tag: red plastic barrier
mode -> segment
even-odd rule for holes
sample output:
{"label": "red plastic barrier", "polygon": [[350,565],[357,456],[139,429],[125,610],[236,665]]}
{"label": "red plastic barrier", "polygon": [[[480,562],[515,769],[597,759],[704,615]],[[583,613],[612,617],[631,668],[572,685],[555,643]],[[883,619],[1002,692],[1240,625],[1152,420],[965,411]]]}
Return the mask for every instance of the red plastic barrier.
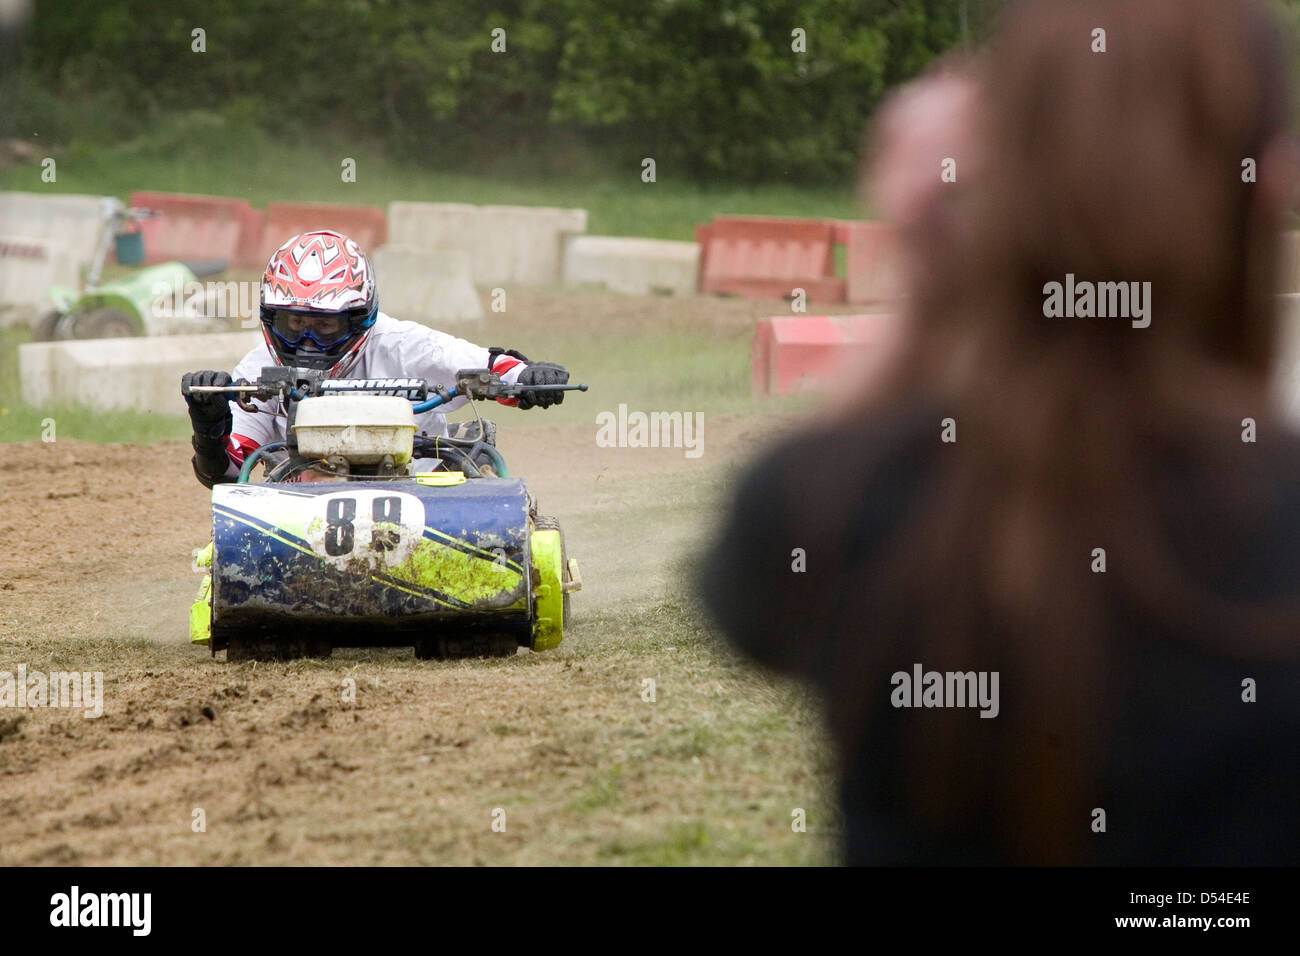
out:
{"label": "red plastic barrier", "polygon": [[321,229],[330,229],[344,234],[355,240],[363,252],[370,253],[387,242],[387,218],[381,207],[306,203],[273,202],[268,205],[266,222],[259,249],[260,258],[263,265],[282,244],[299,233]]}
{"label": "red plastic barrier", "polygon": [[799,316],[766,318],[758,322],[751,353],[753,387],[758,394],[778,395],[827,386],[838,376],[847,383],[875,373],[900,341],[901,325],[894,315],[856,315],[851,316]]}
{"label": "red plastic barrier", "polygon": [[789,298],[797,287],[803,289],[808,301],[827,303],[844,302],[845,281],[836,277],[833,248],[835,226],[825,221],[768,217],[716,217],[712,223],[696,227],[697,240],[701,246],[700,291],[705,293],[732,294],[755,298]]}
{"label": "red plastic barrier", "polygon": [[131,206],[153,209],[162,213],[161,217],[141,222],[140,228],[144,235],[146,263],[154,263],[173,260],[187,261],[225,259],[232,267],[248,262],[260,233],[262,213],[251,208],[247,200],[221,197],[141,191],[131,193]]}
{"label": "red plastic barrier", "polygon": [[260,251],[265,213],[251,207],[240,209],[241,229],[241,238],[237,264],[243,268],[264,269],[268,257],[261,256]]}
{"label": "red plastic barrier", "polygon": [[890,224],[880,222],[853,221],[836,223],[835,236],[846,246],[847,301],[856,304],[891,301],[902,295],[902,279],[898,256],[899,250],[896,232]]}

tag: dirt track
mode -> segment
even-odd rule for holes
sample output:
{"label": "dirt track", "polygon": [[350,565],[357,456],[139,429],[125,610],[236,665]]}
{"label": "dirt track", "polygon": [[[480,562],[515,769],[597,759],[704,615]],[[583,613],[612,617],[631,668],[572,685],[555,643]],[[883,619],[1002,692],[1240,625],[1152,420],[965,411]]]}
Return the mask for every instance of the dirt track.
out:
{"label": "dirt track", "polygon": [[[187,644],[185,619],[197,582],[189,556],[207,538],[208,494],[192,479],[186,445],[100,446],[67,442],[6,445],[0,473],[0,669],[104,671],[104,716],[91,720],[65,709],[0,709],[0,863],[300,863],[801,862],[825,859],[831,840],[824,796],[828,758],[817,744],[817,717],[801,693],[754,676],[712,641],[680,591],[684,562],[699,542],[742,438],[760,423],[739,419],[711,419],[707,460],[687,461],[678,449],[598,449],[592,425],[536,426],[502,434],[502,450],[548,511],[561,516],[588,585],[575,604],[576,625],[558,650],[494,661],[418,662],[407,651],[337,651],[329,662],[231,665]],[[809,809],[809,834],[791,833],[793,807]],[[641,699],[647,677],[659,686],[655,704]],[[355,704],[341,699],[347,677],[357,684]],[[505,833],[491,829],[497,809],[508,814]],[[194,832],[199,809],[207,832]]]}

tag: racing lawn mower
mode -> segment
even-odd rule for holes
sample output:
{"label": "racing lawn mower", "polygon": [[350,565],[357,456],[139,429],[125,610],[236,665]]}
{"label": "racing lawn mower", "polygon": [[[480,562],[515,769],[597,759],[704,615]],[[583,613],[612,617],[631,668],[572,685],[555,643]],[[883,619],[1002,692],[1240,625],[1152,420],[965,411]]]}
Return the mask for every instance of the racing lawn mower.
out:
{"label": "racing lawn mower", "polygon": [[[568,558],[558,521],[540,514],[522,479],[511,476],[495,444],[495,425],[480,418],[457,423],[451,437],[416,436],[415,415],[463,396],[473,401],[516,398],[533,389],[586,390],[586,385],[528,386],[506,383],[488,369],[461,370],[454,388],[431,386],[419,379],[327,380],[316,370],[267,366],[257,381],[189,389],[229,393],[245,410],[258,410],[249,399],[280,399],[287,416],[286,440],[265,444],[247,456],[237,481],[212,487],[213,540],[195,557],[198,568],[207,568],[190,619],[191,642],[227,652],[227,661],[328,657],[335,646],[413,646],[418,658],[513,655],[521,645],[539,652],[559,645],[568,620],[570,595],[582,587],[577,560]],[[247,480],[258,461],[266,470],[262,483]]]}

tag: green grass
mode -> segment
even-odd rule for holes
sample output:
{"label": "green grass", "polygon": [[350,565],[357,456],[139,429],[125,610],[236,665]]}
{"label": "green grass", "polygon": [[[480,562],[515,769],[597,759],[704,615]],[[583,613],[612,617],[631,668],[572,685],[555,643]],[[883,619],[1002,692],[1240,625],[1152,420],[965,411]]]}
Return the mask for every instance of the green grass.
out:
{"label": "green grass", "polygon": [[[594,422],[599,412],[617,413],[619,403],[635,410],[699,411],[707,415],[759,413],[771,409],[771,400],[752,394],[749,363],[750,336],[746,329],[721,330],[680,325],[634,331],[625,323],[613,328],[533,327],[525,316],[488,316],[482,327],[467,333],[480,343],[506,343],[539,360],[558,360],[572,371],[573,380],[588,383],[590,391],[568,395],[563,405],[548,410],[517,414],[499,409],[480,411],[512,429],[559,423]],[[130,442],[148,444],[164,439],[188,440],[190,429],[187,417],[89,408],[32,408],[21,401],[17,349],[31,337],[25,327],[0,329],[0,443],[39,440],[49,420],[53,420],[57,437],[97,442]],[[781,400],[781,411],[804,411],[816,401],[812,396],[790,396]],[[472,417],[472,410],[462,408],[451,416],[454,420]]]}
{"label": "green grass", "polygon": [[[164,439],[187,439],[190,433],[189,420],[184,415],[164,416],[138,412],[64,407],[34,409],[21,401],[18,369],[18,346],[31,338],[28,330],[22,326],[0,329],[0,443],[65,438],[97,442],[131,442],[149,444]],[[112,383],[106,380],[105,387],[110,388]]]}
{"label": "green grass", "polygon": [[[642,183],[639,168],[629,169],[626,176],[494,177],[444,172],[423,166],[395,162],[348,146],[332,149],[293,144],[264,144],[233,149],[179,149],[167,155],[154,155],[131,145],[116,149],[54,151],[58,181],[43,184],[39,164],[0,169],[0,190],[43,191],[114,195],[125,200],[131,191],[141,189],[244,197],[261,208],[271,201],[301,201],[382,205],[397,200],[529,205],[586,208],[589,212],[589,234],[693,240],[695,226],[721,213],[857,219],[862,214],[849,187],[812,189],[781,185],[746,188],[704,187],[676,179],[662,169],[656,183]],[[340,163],[345,156],[357,160],[356,183],[343,183]]]}
{"label": "green grass", "polygon": [[[589,384],[589,392],[567,395],[563,404],[540,413],[509,417],[510,428],[559,423],[594,422],[598,411],[616,412],[619,403],[633,410],[699,411],[710,415],[760,412],[771,406],[770,400],[752,393],[749,338],[721,338],[707,331],[669,330],[627,334],[575,333],[517,332],[507,337],[489,330],[473,333],[479,341],[509,341],[533,359],[561,361],[571,372],[572,381]],[[804,408],[812,401],[804,396],[794,396],[792,401],[783,401],[783,410]],[[458,411],[453,418],[472,418],[472,411]],[[503,426],[507,419],[494,411],[493,415]]]}
{"label": "green grass", "polygon": [[622,766],[616,765],[610,768],[598,770],[592,776],[589,783],[583,791],[571,801],[569,809],[574,813],[582,815],[617,805],[620,798],[620,779],[622,775]]}

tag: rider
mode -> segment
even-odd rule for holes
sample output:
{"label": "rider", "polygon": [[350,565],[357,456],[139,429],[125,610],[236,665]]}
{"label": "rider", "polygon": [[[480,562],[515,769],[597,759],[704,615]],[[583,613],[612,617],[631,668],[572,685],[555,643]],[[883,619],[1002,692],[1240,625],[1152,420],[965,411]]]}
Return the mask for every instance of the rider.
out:
{"label": "rider", "polygon": [[[260,283],[260,316],[265,343],[254,348],[240,361],[232,373],[208,370],[184,374],[182,384],[193,426],[194,472],[203,485],[234,481],[246,456],[262,445],[284,438],[284,413],[278,398],[269,401],[253,400],[260,413],[246,412],[220,392],[188,394],[189,386],[227,386],[237,379],[257,380],[263,368],[274,364],[326,371],[326,378],[422,378],[432,385],[454,386],[456,372],[466,368],[489,368],[507,382],[525,385],[555,385],[567,383],[568,371],[553,363],[531,363],[517,351],[482,347],[440,331],[379,313],[374,272],[368,259],[353,240],[337,232],[320,230],[296,235],[273,254]],[[459,397],[435,410],[417,415],[418,432],[441,437],[449,434],[444,413],[462,405],[466,399]],[[562,403],[563,391],[536,390],[518,399],[497,399],[503,404],[527,408]]]}

